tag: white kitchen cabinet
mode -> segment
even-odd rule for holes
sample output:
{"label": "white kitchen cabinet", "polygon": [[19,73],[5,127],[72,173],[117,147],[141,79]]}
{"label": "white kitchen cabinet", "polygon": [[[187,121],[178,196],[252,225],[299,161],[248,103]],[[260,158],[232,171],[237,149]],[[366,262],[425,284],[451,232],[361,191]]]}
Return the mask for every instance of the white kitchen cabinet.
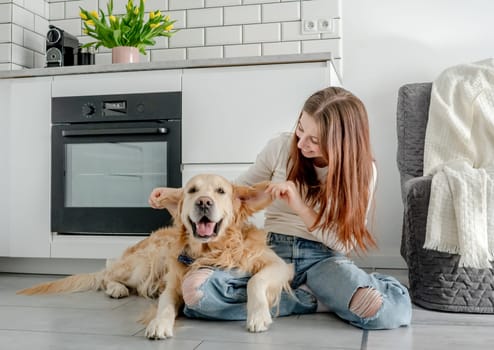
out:
{"label": "white kitchen cabinet", "polygon": [[235,163],[251,163],[267,141],[281,132],[294,130],[296,120],[306,99],[314,92],[328,86],[336,77],[331,78],[332,67],[329,61],[325,62],[210,68],[184,70],[182,82],[183,91],[182,160],[184,164]]}
{"label": "white kitchen cabinet", "polygon": [[9,257],[50,257],[50,212],[49,208],[50,198],[50,122],[51,100],[51,77],[38,78],[12,79],[10,91],[10,106],[8,136],[8,165],[9,186],[8,195],[9,209],[8,213],[9,221]]}
{"label": "white kitchen cabinet", "polygon": [[9,190],[8,181],[9,181],[8,144],[8,140],[10,100],[10,80],[4,79],[0,81],[0,104],[2,111],[0,114],[0,256],[8,256],[9,252],[9,227],[8,198],[7,194]]}
{"label": "white kitchen cabinet", "polygon": [[124,72],[60,76],[55,76],[53,80],[52,93],[52,97],[75,96],[86,96],[115,94],[134,93],[143,93],[163,91],[181,91],[181,79],[182,69],[175,70],[151,71]]}

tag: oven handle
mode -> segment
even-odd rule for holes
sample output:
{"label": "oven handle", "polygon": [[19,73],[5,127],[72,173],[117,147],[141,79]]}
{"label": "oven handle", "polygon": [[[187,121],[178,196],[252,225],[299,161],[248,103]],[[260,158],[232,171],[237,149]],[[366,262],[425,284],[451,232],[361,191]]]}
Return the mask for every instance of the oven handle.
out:
{"label": "oven handle", "polygon": [[126,128],[104,129],[80,130],[62,130],[62,137],[81,136],[87,136],[110,135],[114,135],[147,134],[168,134],[168,128],[162,127],[143,127],[139,128]]}

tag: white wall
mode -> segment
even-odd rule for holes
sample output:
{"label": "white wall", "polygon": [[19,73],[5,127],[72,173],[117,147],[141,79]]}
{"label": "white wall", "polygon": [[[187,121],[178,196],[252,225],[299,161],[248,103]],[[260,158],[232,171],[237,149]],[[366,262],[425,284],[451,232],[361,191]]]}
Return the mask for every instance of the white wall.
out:
{"label": "white wall", "polygon": [[396,101],[398,88],[405,83],[431,81],[445,68],[461,63],[475,61],[494,56],[493,16],[494,12],[494,3],[490,0],[415,0],[411,1],[395,0],[342,0],[343,74],[344,86],[355,93],[366,103],[370,115],[371,133],[379,174],[376,212],[374,230],[379,242],[380,249],[366,259],[365,265],[397,266],[405,264],[399,256],[401,234],[402,207],[400,194],[399,179],[396,163]]}

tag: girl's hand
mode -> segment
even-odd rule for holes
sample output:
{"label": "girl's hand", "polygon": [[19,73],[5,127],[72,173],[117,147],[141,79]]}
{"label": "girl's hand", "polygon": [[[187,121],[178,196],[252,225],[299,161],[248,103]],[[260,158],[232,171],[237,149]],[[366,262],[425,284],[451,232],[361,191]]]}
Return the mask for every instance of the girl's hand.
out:
{"label": "girl's hand", "polygon": [[307,206],[302,199],[300,195],[296,186],[293,181],[285,181],[287,182],[276,183],[272,183],[267,187],[266,192],[270,194],[273,198],[282,200],[296,213],[300,215],[303,212],[307,210]]}
{"label": "girl's hand", "polygon": [[165,209],[165,206],[163,202],[163,199],[168,197],[172,195],[173,193],[177,191],[177,189],[173,188],[160,187],[153,189],[149,197],[148,202],[151,207],[155,209]]}

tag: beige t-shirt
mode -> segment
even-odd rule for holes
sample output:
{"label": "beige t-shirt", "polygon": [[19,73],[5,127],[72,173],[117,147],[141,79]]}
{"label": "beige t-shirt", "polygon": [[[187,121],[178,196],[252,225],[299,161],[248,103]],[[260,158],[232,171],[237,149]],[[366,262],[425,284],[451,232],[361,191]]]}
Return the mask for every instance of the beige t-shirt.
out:
{"label": "beige t-shirt", "polygon": [[[240,184],[249,185],[264,181],[271,181],[276,183],[286,181],[287,177],[287,166],[292,133],[284,133],[269,141],[265,147],[258,155],[254,164],[243,174],[237,178],[235,182]],[[333,232],[326,234],[322,231],[318,229],[310,232],[300,217],[292,211],[290,207],[282,200],[275,200],[272,205],[267,208],[265,212],[265,220],[264,227],[267,231],[295,236],[314,241],[318,241],[335,250],[346,253],[346,249]],[[327,174],[327,168],[321,168],[315,167],[318,176],[320,180],[324,180]],[[372,182],[371,195],[374,191],[376,175]],[[374,165],[374,175],[377,173]]]}

